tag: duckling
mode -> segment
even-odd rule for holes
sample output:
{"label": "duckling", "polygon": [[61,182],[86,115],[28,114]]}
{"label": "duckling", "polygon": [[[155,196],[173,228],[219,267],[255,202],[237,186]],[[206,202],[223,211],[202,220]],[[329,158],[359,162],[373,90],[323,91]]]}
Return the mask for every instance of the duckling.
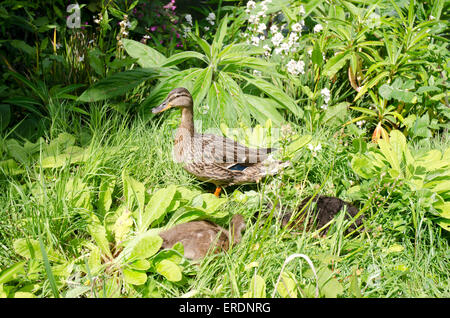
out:
{"label": "duckling", "polygon": [[[312,201],[310,205],[316,204],[315,213],[311,215],[306,226],[308,232],[313,227],[320,229],[333,219],[345,206],[347,213],[345,217],[347,219],[353,218],[360,211],[355,206],[336,197],[326,196],[316,196]],[[303,230],[304,225],[307,213],[307,207],[298,218],[290,223],[292,216],[301,211],[311,198],[311,195],[303,200],[294,212],[288,211],[281,217],[281,225],[284,227],[288,226],[291,228],[295,227],[299,230]],[[354,230],[362,224],[362,217],[360,216],[349,228],[349,230]],[[323,229],[320,233],[321,236],[326,233],[327,229]]]}
{"label": "duckling", "polygon": [[222,187],[246,183],[257,183],[265,176],[277,174],[283,168],[290,165],[289,161],[282,162],[271,157],[271,153],[277,150],[273,148],[249,148],[225,137],[212,134],[195,133],[193,117],[193,98],[187,89],[181,87],[172,90],[162,104],[152,109],[152,113],[159,113],[171,108],[176,107],[181,109],[181,122],[175,136],[173,151],[175,160],[183,165],[184,169],[202,181],[213,183],[216,187],[215,195],[219,196]]}
{"label": "duckling", "polygon": [[163,240],[162,248],[166,249],[171,247],[178,242],[182,242],[184,249],[184,256],[189,259],[194,260],[198,260],[203,258],[211,251],[218,253],[223,250],[227,251],[230,245],[238,244],[242,237],[242,232],[246,226],[245,220],[242,215],[237,214],[232,217],[229,231],[212,222],[206,221],[193,221],[177,225],[170,229],[162,232],[159,235]]}

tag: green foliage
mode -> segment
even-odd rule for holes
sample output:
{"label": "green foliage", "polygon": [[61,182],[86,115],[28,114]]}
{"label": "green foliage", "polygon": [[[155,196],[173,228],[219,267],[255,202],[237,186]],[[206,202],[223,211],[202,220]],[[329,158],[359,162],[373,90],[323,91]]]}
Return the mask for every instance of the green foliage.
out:
{"label": "green foliage", "polygon": [[[450,162],[449,158],[450,152],[450,148],[447,148],[443,154],[438,149],[433,149],[425,153],[413,155],[407,143],[404,135],[396,129],[390,132],[389,139],[380,139],[378,142],[378,148],[372,148],[366,153],[359,153],[354,156],[352,160],[352,168],[359,176],[372,182],[379,180],[384,183],[392,183],[403,182],[407,189],[419,195],[426,195],[431,198],[438,224],[447,230],[446,224],[444,219],[448,219],[448,211],[450,195],[450,177],[449,172]],[[403,187],[399,191],[406,191]]]}

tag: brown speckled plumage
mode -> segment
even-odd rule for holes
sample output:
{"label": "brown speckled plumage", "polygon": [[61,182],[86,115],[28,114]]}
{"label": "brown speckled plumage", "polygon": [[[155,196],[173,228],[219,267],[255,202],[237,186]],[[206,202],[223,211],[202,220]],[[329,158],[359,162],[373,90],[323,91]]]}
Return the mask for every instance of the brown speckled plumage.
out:
{"label": "brown speckled plumage", "polygon": [[[316,229],[320,229],[333,219],[345,206],[347,212],[345,218],[348,219],[353,218],[359,211],[355,206],[336,197],[324,196],[315,196],[309,207],[305,208],[300,216],[295,220],[290,221],[293,215],[302,210],[304,206],[308,203],[311,197],[305,198],[295,210],[294,212],[285,213],[282,219],[282,227],[286,227],[289,223],[289,227],[294,227],[299,230],[303,230],[306,220],[308,209],[314,207],[313,212],[310,216],[307,224],[306,225],[307,230]],[[360,217],[349,228],[351,231],[362,224],[362,218]],[[328,229],[326,228],[320,232],[321,235],[326,233]]]}
{"label": "brown speckled plumage", "polygon": [[184,256],[189,259],[196,260],[200,259],[206,256],[208,252],[217,253],[221,251],[228,251],[230,244],[237,244],[241,241],[242,232],[245,228],[245,221],[242,215],[237,214],[233,216],[230,225],[230,230],[226,230],[218,225],[208,221],[193,221],[177,225],[170,229],[162,232],[159,234],[163,241],[162,248],[166,249],[171,247],[178,242],[182,242],[184,249]]}

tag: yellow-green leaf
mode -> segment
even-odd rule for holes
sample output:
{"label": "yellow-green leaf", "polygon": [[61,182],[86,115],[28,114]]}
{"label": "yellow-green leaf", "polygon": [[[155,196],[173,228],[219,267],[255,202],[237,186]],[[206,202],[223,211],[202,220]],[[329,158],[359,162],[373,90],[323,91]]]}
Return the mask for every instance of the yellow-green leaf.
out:
{"label": "yellow-green leaf", "polygon": [[165,277],[170,281],[176,282],[181,280],[182,279],[182,275],[181,270],[179,266],[173,262],[167,259],[163,259],[157,263],[155,267],[157,272]]}

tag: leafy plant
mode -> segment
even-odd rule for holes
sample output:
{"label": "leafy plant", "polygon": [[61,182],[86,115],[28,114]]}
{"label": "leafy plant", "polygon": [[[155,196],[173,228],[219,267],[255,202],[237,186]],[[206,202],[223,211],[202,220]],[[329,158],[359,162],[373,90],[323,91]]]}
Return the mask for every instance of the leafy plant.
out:
{"label": "leafy plant", "polygon": [[[450,148],[447,148],[443,154],[438,150],[434,149],[422,154],[413,154],[408,145],[405,137],[399,130],[392,130],[387,139],[383,138],[378,140],[378,147],[373,147],[366,153],[359,153],[354,156],[352,160],[352,169],[362,178],[368,180],[379,180],[384,184],[402,182],[411,191],[418,194],[419,197],[424,195],[431,196],[432,207],[429,211],[436,217],[434,218],[441,227],[448,230],[449,219],[450,179],[449,169],[450,165]],[[400,187],[398,191],[405,191],[405,188]]]}
{"label": "leafy plant", "polygon": [[[227,124],[233,124],[239,121],[249,124],[252,112],[257,113],[256,118],[264,121],[271,117],[281,120],[278,108],[283,108],[297,115],[301,115],[301,110],[287,94],[269,82],[248,72],[252,69],[271,75],[277,76],[274,65],[254,56],[263,54],[264,50],[242,43],[225,45],[223,41],[228,31],[228,16],[221,20],[211,45],[197,35],[192,34],[193,39],[202,52],[186,51],[172,55],[160,65],[166,67],[178,65],[187,60],[194,59],[207,65],[203,68],[193,67],[182,71],[162,80],[152,91],[149,96],[141,105],[141,110],[162,102],[170,90],[178,86],[186,86],[193,95],[195,106],[200,112],[200,107],[205,100],[211,112],[219,114]],[[263,98],[263,104],[256,106],[258,102],[257,96],[245,93],[241,87],[241,81],[258,88],[260,92],[264,92],[272,101]]]}

